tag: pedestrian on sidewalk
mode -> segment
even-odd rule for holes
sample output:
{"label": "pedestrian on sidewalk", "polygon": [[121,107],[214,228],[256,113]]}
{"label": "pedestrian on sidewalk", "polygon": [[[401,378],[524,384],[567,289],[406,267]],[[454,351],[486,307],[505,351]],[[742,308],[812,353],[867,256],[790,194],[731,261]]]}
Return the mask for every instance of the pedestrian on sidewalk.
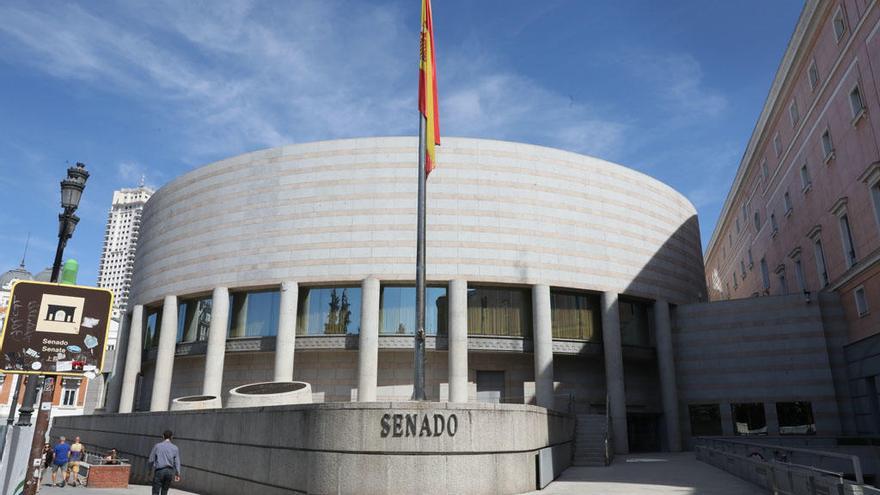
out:
{"label": "pedestrian on sidewalk", "polygon": [[37,492],[39,492],[42,481],[46,471],[50,468],[53,462],[54,455],[54,451],[50,443],[45,443],[42,453],[42,459],[40,475],[40,482],[37,487]]}
{"label": "pedestrian on sidewalk", "polygon": [[[52,484],[61,487],[65,486],[69,459],[70,445],[66,443],[66,438],[62,435],[53,450],[54,456],[52,464],[52,471],[51,476]],[[61,472],[61,482],[56,484],[56,473],[60,470]]]}
{"label": "pedestrian on sidewalk", "polygon": [[78,483],[78,478],[80,466],[80,462],[83,460],[84,448],[79,436],[77,436],[74,443],[70,447],[69,466],[70,464],[70,484],[75,487]]}
{"label": "pedestrian on sidewalk", "polygon": [[154,476],[152,486],[152,495],[167,495],[172,480],[176,482],[180,482],[180,456],[178,447],[171,442],[173,434],[170,430],[163,431],[163,441],[154,445],[149,457],[149,462],[152,466],[154,470]]}

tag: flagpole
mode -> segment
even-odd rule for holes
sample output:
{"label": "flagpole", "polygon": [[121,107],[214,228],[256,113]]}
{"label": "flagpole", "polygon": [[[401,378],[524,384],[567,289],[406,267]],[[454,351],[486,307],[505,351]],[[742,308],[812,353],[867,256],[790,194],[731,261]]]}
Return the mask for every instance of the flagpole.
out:
{"label": "flagpole", "polygon": [[426,401],[425,388],[425,310],[426,288],[425,276],[426,240],[426,180],[427,176],[425,164],[426,156],[426,118],[420,111],[419,120],[418,210],[417,233],[416,273],[416,333],[414,339],[414,384],[412,400]]}

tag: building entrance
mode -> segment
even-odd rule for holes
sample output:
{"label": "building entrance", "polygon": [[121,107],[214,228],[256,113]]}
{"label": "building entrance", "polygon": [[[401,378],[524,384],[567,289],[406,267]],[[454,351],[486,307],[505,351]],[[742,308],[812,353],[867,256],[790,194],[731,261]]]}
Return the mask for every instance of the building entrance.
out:
{"label": "building entrance", "polygon": [[659,415],[650,413],[627,413],[627,428],[629,452],[633,453],[648,452],[657,452],[661,450],[660,446],[659,429]]}

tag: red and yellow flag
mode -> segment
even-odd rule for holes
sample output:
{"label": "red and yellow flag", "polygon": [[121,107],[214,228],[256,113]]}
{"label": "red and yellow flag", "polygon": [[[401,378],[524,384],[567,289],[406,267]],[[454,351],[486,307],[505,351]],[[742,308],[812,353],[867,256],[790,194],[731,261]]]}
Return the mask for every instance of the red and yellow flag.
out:
{"label": "red and yellow flag", "polygon": [[430,0],[422,0],[421,25],[419,92],[419,110],[426,119],[425,147],[426,151],[425,161],[426,175],[430,173],[436,165],[435,145],[440,145],[438,104],[437,99],[437,87],[433,29],[431,7]]}

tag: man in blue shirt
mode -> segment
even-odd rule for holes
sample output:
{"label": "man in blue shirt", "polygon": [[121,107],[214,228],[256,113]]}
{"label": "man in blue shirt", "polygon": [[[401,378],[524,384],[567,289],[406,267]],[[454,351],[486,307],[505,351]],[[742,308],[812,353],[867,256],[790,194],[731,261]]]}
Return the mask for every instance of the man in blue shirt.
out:
{"label": "man in blue shirt", "polygon": [[56,485],[62,487],[66,484],[67,471],[69,459],[70,445],[66,443],[66,439],[63,435],[54,448],[54,458],[52,464],[52,471],[51,476],[52,484],[56,484],[56,473],[61,469],[61,482]]}
{"label": "man in blue shirt", "polygon": [[154,470],[154,475],[152,487],[152,495],[167,495],[172,479],[176,482],[180,481],[180,460],[179,449],[171,441],[173,435],[170,430],[166,430],[163,434],[164,440],[154,445],[149,457],[149,462],[152,466]]}

